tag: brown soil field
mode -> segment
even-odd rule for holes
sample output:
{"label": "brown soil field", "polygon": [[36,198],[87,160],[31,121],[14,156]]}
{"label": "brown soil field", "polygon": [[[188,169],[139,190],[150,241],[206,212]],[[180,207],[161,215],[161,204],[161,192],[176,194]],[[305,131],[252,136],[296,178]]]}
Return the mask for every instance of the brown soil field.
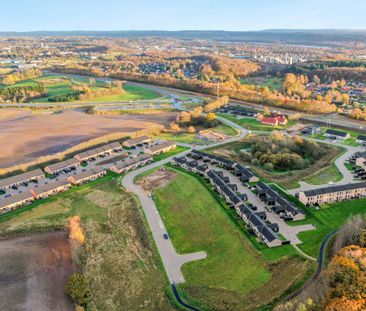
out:
{"label": "brown soil field", "polygon": [[177,113],[171,112],[165,112],[148,115],[133,114],[106,116],[91,115],[75,110],[66,110],[59,113],[33,114],[29,111],[24,110],[4,109],[0,109],[0,145],[2,146],[0,156],[0,168],[6,168],[15,165],[32,161],[39,157],[57,153],[67,149],[82,142],[101,136],[117,132],[129,134],[141,130],[153,128],[159,125],[167,125],[175,120]]}
{"label": "brown soil field", "polygon": [[65,232],[53,232],[51,233],[39,233],[2,240],[0,242],[0,310],[15,311],[21,310],[56,311],[68,311],[74,310],[74,306],[70,298],[66,295],[64,290],[67,280],[74,270],[72,263],[69,243]]}
{"label": "brown soil field", "polygon": [[150,192],[155,189],[162,187],[163,187],[176,178],[178,175],[177,173],[170,171],[164,168],[160,168],[151,174],[142,178],[142,179],[137,182],[137,183],[141,185],[144,190]]}

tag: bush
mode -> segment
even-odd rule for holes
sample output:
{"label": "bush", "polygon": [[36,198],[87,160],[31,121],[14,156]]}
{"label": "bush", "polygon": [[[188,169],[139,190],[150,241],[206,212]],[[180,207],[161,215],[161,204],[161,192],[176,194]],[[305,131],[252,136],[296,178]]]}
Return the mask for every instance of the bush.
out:
{"label": "bush", "polygon": [[264,164],[263,167],[265,170],[269,171],[273,171],[274,168],[272,163],[268,162]]}
{"label": "bush", "polygon": [[77,304],[82,306],[86,304],[87,300],[88,293],[88,289],[87,282],[85,276],[81,273],[74,272],[71,276],[68,281],[66,285],[66,292],[72,299]]}

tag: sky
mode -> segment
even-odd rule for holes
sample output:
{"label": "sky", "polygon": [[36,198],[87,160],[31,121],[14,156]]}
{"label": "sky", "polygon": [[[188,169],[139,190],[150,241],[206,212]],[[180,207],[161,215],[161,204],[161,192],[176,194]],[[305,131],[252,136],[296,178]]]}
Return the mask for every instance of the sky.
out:
{"label": "sky", "polygon": [[229,30],[238,31],[272,29],[366,29],[366,0],[0,0],[0,31],[72,30]]}

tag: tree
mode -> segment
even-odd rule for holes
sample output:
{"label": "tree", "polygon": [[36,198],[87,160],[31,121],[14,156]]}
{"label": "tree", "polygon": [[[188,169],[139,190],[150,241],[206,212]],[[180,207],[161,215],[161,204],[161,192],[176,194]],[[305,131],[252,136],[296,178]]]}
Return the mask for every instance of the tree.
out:
{"label": "tree", "polygon": [[187,130],[188,133],[193,134],[196,132],[195,128],[193,126],[189,126]]}
{"label": "tree", "polygon": [[181,130],[180,126],[176,123],[171,123],[170,126],[170,130],[175,133],[178,132],[182,131]]}
{"label": "tree", "polygon": [[207,122],[211,122],[210,123],[216,120],[216,116],[215,113],[210,112],[210,113],[207,114],[206,117]]}
{"label": "tree", "polygon": [[268,107],[264,107],[263,111],[263,115],[266,116],[270,116],[271,113]]}
{"label": "tree", "polygon": [[66,292],[71,298],[77,304],[82,306],[86,304],[88,295],[88,285],[85,276],[81,273],[76,272],[71,275],[66,285]]}

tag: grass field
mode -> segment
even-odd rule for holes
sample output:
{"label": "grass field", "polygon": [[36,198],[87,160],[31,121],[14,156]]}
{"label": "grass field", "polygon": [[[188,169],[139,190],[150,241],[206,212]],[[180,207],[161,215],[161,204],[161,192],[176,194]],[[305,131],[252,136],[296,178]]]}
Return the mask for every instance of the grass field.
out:
{"label": "grass field", "polygon": [[[47,91],[47,96],[32,100],[32,102],[47,102],[50,97],[72,93],[76,92],[70,88],[74,85],[88,85],[88,77],[74,77],[59,75],[46,75],[42,77],[30,80],[22,81],[11,86],[10,87],[43,85]],[[126,92],[122,95],[103,96],[95,98],[91,100],[83,101],[86,102],[90,101],[95,102],[109,102],[126,101],[149,100],[158,98],[160,95],[148,88],[126,84],[123,87]],[[96,83],[94,88],[102,87],[106,85],[106,84],[103,80],[96,78]],[[5,86],[0,86],[0,88]]]}
{"label": "grass field", "polygon": [[319,170],[316,174],[311,176],[311,177],[304,179],[307,183],[315,185],[319,185],[326,184],[330,182],[335,182],[340,181],[343,177],[343,176],[339,171],[337,167],[333,164],[333,165],[329,166],[324,169]]}
{"label": "grass field", "polygon": [[[180,291],[185,298],[205,310],[239,310],[245,305],[247,310],[253,310],[260,305],[268,303],[281,294],[297,280],[301,278],[309,267],[307,262],[295,256],[286,256],[270,265],[271,255],[268,256],[268,260],[253,248],[252,244],[235,224],[225,209],[206,187],[195,177],[176,169],[180,175],[165,187],[153,190],[153,196],[174,245],[179,253],[185,253],[199,251],[206,251],[208,255],[207,259],[189,263],[183,266],[183,272],[187,283],[180,286]],[[283,273],[286,265],[288,273]],[[284,255],[289,249],[283,249]]]}
{"label": "grass field", "polygon": [[234,136],[238,134],[237,130],[228,125],[222,123],[221,125],[217,126],[214,128],[213,129],[214,132],[218,132],[229,136]]}
{"label": "grass field", "polygon": [[[306,218],[305,220],[289,223],[290,225],[313,224],[316,228],[315,230],[307,231],[299,233],[298,237],[304,242],[298,245],[300,249],[310,256],[317,257],[318,255],[320,245],[322,240],[331,232],[335,229],[340,228],[346,221],[346,220],[352,216],[362,214],[366,214],[366,199],[358,199],[356,200],[351,200],[323,205],[319,210],[312,208],[304,208],[306,214]],[[301,205],[293,196],[292,200],[298,204]]]}
{"label": "grass field", "polygon": [[177,147],[173,150],[163,153],[159,155],[157,155],[153,157],[153,161],[156,162],[170,157],[178,154],[189,149],[188,147],[180,146],[175,146]]}
{"label": "grass field", "polygon": [[284,126],[278,126],[264,125],[259,121],[255,119],[251,118],[244,117],[240,118],[237,118],[234,116],[227,114],[218,113],[218,116],[220,116],[229,120],[241,126],[246,129],[254,131],[265,131],[282,130],[290,127],[295,124],[295,121],[290,121]]}
{"label": "grass field", "polygon": [[281,90],[282,88],[282,84],[283,80],[282,78],[278,78],[274,77],[272,78],[267,79],[263,78],[244,78],[240,79],[240,82],[243,84],[256,85],[262,86],[266,86],[273,90]]}
{"label": "grass field", "polygon": [[43,230],[59,227],[64,228],[68,217],[72,215],[80,215],[86,238],[85,251],[82,256],[82,270],[87,278],[90,294],[88,300],[88,310],[174,310],[165,293],[168,287],[168,283],[164,273],[153,242],[139,204],[133,196],[125,192],[119,187],[114,175],[107,176],[107,177],[56,196],[29,210],[7,218],[1,218],[0,227],[0,232],[4,234],[16,231]]}
{"label": "grass field", "polygon": [[166,133],[162,133],[154,137],[154,139],[161,140],[165,140],[178,142],[190,144],[196,144],[203,143],[203,141],[197,138],[195,134],[181,133],[183,134]]}

